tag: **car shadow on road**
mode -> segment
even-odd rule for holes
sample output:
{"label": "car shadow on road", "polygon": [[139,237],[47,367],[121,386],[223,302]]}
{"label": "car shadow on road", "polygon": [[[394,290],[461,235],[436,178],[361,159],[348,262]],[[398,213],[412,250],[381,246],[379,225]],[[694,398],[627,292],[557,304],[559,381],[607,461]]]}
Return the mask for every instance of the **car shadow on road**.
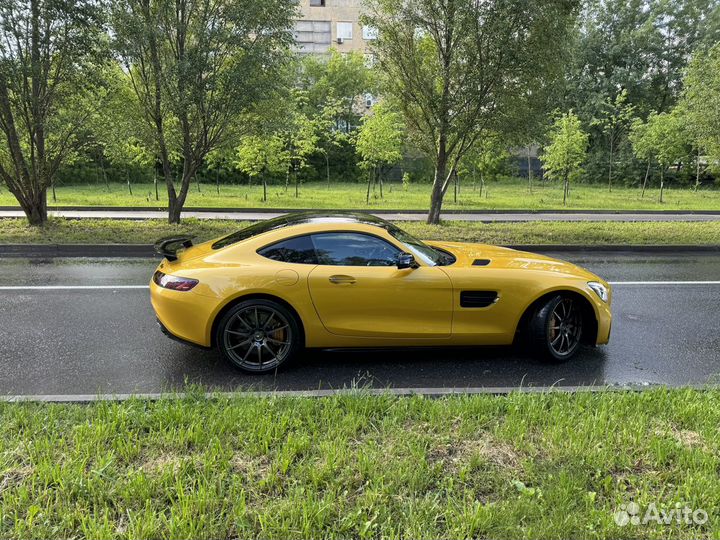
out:
{"label": "car shadow on road", "polygon": [[195,383],[223,390],[297,390],[336,389],[357,387],[386,388],[441,388],[506,387],[604,385],[605,351],[601,348],[586,347],[571,361],[558,364],[540,362],[512,347],[355,349],[345,350],[306,350],[296,359],[276,372],[263,375],[244,374],[228,364],[214,351],[200,351],[186,347],[180,355],[186,358],[176,363],[177,368],[186,367],[181,372],[176,372],[186,383]]}

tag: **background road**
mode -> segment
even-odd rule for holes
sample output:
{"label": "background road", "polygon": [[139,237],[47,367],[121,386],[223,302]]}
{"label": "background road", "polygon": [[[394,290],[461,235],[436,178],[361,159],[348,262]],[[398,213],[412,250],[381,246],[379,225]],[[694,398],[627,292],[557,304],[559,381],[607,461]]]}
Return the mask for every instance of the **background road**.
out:
{"label": "background road", "polygon": [[[678,222],[696,222],[717,221],[720,217],[720,212],[654,212],[550,211],[542,212],[502,211],[480,212],[443,212],[440,219],[456,221],[500,222],[554,221],[580,221],[659,222],[667,221]],[[75,219],[91,218],[102,219],[167,219],[167,212],[149,209],[65,209],[63,210],[51,210],[47,213],[53,217],[59,217]],[[186,218],[240,220],[254,221],[268,219],[287,213],[282,210],[270,211],[217,209],[197,210],[186,209],[182,215]],[[427,212],[418,212],[378,210],[370,213],[391,221],[426,221]],[[24,213],[18,209],[0,209],[0,218],[15,217],[25,217]]]}
{"label": "background road", "polygon": [[[576,262],[614,282],[632,282],[615,286],[613,307],[614,319],[610,346],[584,350],[579,358],[563,365],[545,365],[524,357],[509,348],[370,351],[311,351],[276,375],[250,376],[237,372],[222,361],[216,353],[179,344],[163,336],[155,324],[146,289],[122,287],[145,285],[158,261],[150,259],[0,259],[0,394],[76,394],[154,392],[180,388],[187,382],[220,389],[297,390],[346,387],[356,384],[378,387],[507,387],[551,385],[682,384],[720,381],[720,255],[707,253],[653,254],[565,252],[555,256]],[[46,289],[55,286],[106,287],[83,289]],[[717,283],[676,283],[712,281]]]}

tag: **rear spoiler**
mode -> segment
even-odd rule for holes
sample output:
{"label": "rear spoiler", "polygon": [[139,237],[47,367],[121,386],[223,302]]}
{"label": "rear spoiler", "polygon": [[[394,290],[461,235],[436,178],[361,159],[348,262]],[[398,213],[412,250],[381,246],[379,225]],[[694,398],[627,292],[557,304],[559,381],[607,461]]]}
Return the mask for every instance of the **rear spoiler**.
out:
{"label": "rear spoiler", "polygon": [[194,244],[192,241],[193,237],[185,236],[172,236],[168,237],[165,237],[158,240],[154,243],[154,248],[156,252],[171,261],[177,260],[177,252],[182,249],[190,247]]}

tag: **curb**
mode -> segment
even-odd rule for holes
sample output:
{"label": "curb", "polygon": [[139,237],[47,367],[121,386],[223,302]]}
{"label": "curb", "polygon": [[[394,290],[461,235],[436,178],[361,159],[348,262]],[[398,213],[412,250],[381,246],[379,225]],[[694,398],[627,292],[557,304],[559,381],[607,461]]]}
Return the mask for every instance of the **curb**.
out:
{"label": "curb", "polygon": [[[441,214],[555,214],[580,214],[595,215],[600,214],[675,215],[715,215],[720,217],[720,210],[612,210],[590,209],[490,209],[449,209],[442,210]],[[328,209],[306,208],[278,208],[198,207],[184,207],[182,212],[233,213],[284,213],[318,211],[358,212],[378,214],[417,214],[426,215],[429,211],[420,209],[378,209],[372,208]],[[58,206],[47,206],[48,211],[88,211],[147,212],[151,211],[168,212],[167,207],[159,206],[132,207],[120,206]],[[22,211],[20,206],[0,206],[0,211]]]}
{"label": "curb", "polygon": [[[686,384],[675,386],[651,384],[630,384],[626,385],[599,385],[516,387],[420,387],[398,388],[356,388],[305,390],[279,390],[257,391],[250,390],[206,392],[202,394],[206,399],[275,398],[326,398],[336,396],[384,396],[407,397],[418,395],[430,398],[440,398],[452,396],[485,395],[506,395],[514,393],[564,393],[641,392],[664,387],[677,389],[716,390],[719,386],[712,384]],[[182,399],[190,395],[186,392],[168,393],[157,392],[130,394],[126,393],[112,394],[62,394],[8,395],[0,396],[0,402],[81,403],[112,401],[124,401],[134,399],[153,401]]]}
{"label": "curb", "polygon": [[[0,244],[0,257],[50,258],[59,257],[86,257],[90,258],[115,257],[160,258],[151,244],[4,244]],[[711,254],[720,252],[720,245],[575,245],[537,244],[535,245],[511,245],[501,246],[517,250],[542,253],[547,252],[615,252],[638,253],[675,253],[682,252],[707,253]]]}

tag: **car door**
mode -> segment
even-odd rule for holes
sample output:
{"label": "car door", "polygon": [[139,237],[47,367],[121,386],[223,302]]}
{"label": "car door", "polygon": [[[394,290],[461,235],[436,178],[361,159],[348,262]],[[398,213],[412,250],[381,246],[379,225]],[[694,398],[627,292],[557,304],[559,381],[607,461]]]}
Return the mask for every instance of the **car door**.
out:
{"label": "car door", "polygon": [[451,335],[452,312],[452,288],[450,280],[439,267],[421,266],[417,268],[397,269],[396,262],[401,250],[385,240],[373,235],[356,232],[313,233],[312,237],[319,263],[309,274],[308,282],[312,300],[320,319],[328,331],[337,335],[394,338],[447,338]]}

